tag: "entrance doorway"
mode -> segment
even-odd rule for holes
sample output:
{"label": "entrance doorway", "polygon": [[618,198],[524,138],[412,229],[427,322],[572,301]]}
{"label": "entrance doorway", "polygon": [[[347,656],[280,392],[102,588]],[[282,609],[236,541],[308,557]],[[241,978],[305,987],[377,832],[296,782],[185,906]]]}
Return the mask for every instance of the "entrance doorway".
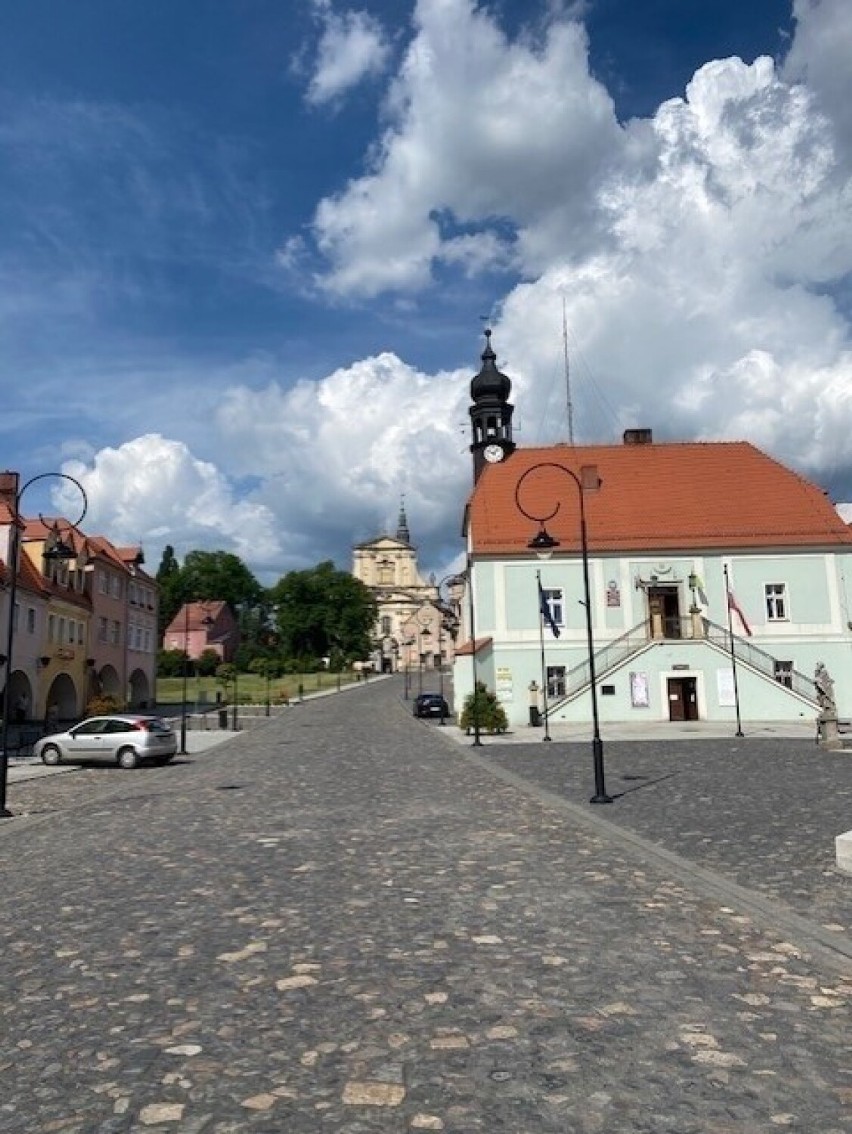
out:
{"label": "entrance doorway", "polygon": [[697,679],[693,677],[669,677],[667,683],[667,687],[670,721],[689,721],[698,720],[697,689]]}
{"label": "entrance doorway", "polygon": [[648,598],[652,637],[678,638],[682,637],[679,593],[677,585],[669,586],[652,586],[648,588]]}

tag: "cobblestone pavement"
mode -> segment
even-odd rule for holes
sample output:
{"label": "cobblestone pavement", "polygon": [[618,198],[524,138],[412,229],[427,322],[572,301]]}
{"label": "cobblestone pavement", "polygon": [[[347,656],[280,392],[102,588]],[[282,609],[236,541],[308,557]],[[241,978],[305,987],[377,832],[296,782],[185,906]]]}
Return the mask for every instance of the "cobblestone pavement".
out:
{"label": "cobblestone pavement", "polygon": [[[819,750],[812,740],[733,738],[727,739],[616,742],[605,744],[606,785],[615,802],[602,816],[740,884],[778,899],[832,931],[852,934],[852,878],[836,869],[835,837],[852,828],[852,752]],[[591,743],[536,743],[508,746],[486,737],[480,752],[488,759],[545,789],[577,802],[587,800],[594,788]]]}
{"label": "cobblestone pavement", "polygon": [[852,1131],[852,1067],[848,1056],[852,965],[788,922],[765,898],[758,918],[736,889],[722,902],[725,887],[610,822],[619,807],[583,810],[539,786],[527,786],[484,758],[447,741],[438,727],[413,721],[395,680],[365,688],[359,695],[312,704],[173,766],[129,773],[100,769],[12,785],[9,802],[18,816],[0,825],[0,876],[6,900],[0,954],[0,1128],[4,1133],[121,1134],[138,1131],[202,1134],[409,1131],[593,1134],[761,1134],[774,1129],[829,1134]]}

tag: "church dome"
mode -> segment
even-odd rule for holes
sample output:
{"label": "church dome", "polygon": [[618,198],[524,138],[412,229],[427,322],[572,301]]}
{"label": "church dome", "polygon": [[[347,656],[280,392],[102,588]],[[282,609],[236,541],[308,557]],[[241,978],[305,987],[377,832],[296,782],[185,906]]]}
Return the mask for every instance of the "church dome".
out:
{"label": "church dome", "polygon": [[481,356],[482,364],[480,372],[472,379],[470,387],[470,396],[474,402],[493,399],[502,402],[508,401],[511,391],[511,380],[497,369],[496,362],[496,355],[491,346],[490,338],[492,333],[490,329],[484,331],[486,338],[486,346]]}

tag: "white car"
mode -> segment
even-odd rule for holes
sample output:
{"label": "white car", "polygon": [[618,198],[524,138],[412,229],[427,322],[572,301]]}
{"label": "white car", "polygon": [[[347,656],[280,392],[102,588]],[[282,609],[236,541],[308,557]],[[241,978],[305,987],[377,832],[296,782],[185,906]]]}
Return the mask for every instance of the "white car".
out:
{"label": "white car", "polygon": [[88,718],[65,731],[43,737],[34,744],[33,753],[47,765],[55,765],[64,760],[74,762],[111,761],[126,769],[133,769],[143,760],[165,765],[177,753],[177,738],[175,732],[167,722],[156,716],[136,714],[118,714]]}

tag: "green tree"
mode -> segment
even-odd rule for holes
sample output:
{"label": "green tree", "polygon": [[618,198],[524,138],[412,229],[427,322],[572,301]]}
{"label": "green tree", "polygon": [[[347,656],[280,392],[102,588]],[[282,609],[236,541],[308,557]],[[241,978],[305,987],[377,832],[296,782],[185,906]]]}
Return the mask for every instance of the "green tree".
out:
{"label": "green tree", "polygon": [[186,600],[211,599],[227,602],[234,611],[254,609],[263,605],[265,596],[263,587],[237,555],[223,551],[208,551],[194,550],[187,553],[181,572],[181,585]]}
{"label": "green tree", "polygon": [[209,647],[203,650],[196,662],[196,672],[202,676],[213,676],[221,662],[219,653],[214,649]]}
{"label": "green tree", "polygon": [[156,574],[156,578],[159,586],[159,638],[161,642],[166,628],[178,612],[183,602],[181,584],[181,569],[174,553],[174,548],[170,545],[166,545],[163,551],[161,562]]}
{"label": "green tree", "polygon": [[484,732],[499,733],[506,732],[508,728],[507,717],[495,693],[489,690],[484,682],[476,681],[475,693],[468,694],[464,703],[459,725],[469,733],[476,726]]}
{"label": "green tree", "polygon": [[288,657],[312,657],[341,656],[350,661],[368,657],[370,650],[370,635],[377,616],[377,606],[371,591],[359,580],[347,572],[338,570],[331,561],[324,561],[313,568],[288,573],[269,591],[281,648]]}

